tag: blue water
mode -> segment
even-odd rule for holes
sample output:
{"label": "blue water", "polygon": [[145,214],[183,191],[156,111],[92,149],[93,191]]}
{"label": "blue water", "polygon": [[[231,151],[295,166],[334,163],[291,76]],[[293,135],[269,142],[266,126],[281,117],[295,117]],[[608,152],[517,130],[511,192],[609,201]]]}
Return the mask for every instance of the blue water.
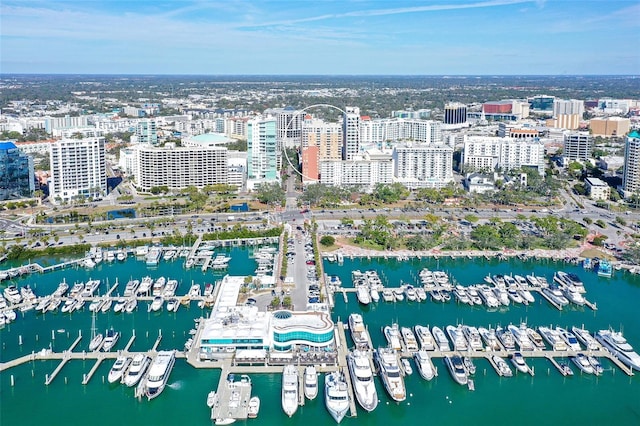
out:
{"label": "blue water", "polygon": [[[474,393],[454,383],[440,360],[435,359],[440,375],[431,382],[423,381],[417,373],[407,378],[408,399],[400,404],[390,402],[378,380],[376,384],[381,402],[372,414],[358,409],[358,418],[344,418],[343,425],[422,424],[456,425],[464,422],[492,425],[599,424],[640,425],[640,378],[626,376],[605,360],[605,375],[598,377],[577,374],[573,377],[564,378],[545,359],[527,360],[535,369],[535,378],[519,374],[512,378],[499,378],[486,360],[478,360]],[[492,313],[481,307],[459,306],[455,303],[414,302],[380,303],[363,308],[351,293],[348,304],[338,294],[333,319],[345,321],[351,311],[362,313],[375,345],[385,344],[380,328],[393,322],[409,326],[417,324],[441,325],[463,323],[481,326],[526,322],[533,326],[550,324],[567,326],[583,324],[592,331],[607,327],[622,328],[631,344],[640,350],[640,330],[636,306],[640,296],[640,278],[615,270],[613,278],[603,278],[577,267],[551,261],[532,262],[449,259],[398,262],[394,260],[345,260],[344,265],[325,263],[327,273],[340,275],[344,286],[350,286],[351,269],[377,269],[386,285],[415,281],[420,268],[441,269],[450,272],[455,280],[465,285],[480,282],[487,273],[542,274],[550,281],[554,271],[560,269],[578,273],[585,283],[587,298],[598,305],[597,312],[587,308],[555,309],[537,294],[535,303],[529,306],[512,306]],[[44,377],[55,369],[58,361],[40,361],[13,368],[0,374],[0,425],[61,425],[76,424],[111,425],[115,422],[144,425],[211,424],[205,401],[208,392],[218,386],[219,370],[195,369],[179,359],[166,389],[160,397],[150,402],[134,400],[132,388],[105,383],[111,362],[102,363],[89,385],[81,385],[82,376],[92,368],[93,361],[70,361],[51,385],[44,386]],[[90,335],[91,317],[88,312],[40,315],[32,311],[20,315],[19,320],[0,331],[0,360],[5,361],[49,346],[58,351],[66,349],[80,332]],[[196,317],[208,313],[192,305],[173,314],[148,312],[143,302],[135,314],[97,314],[98,329],[112,326],[123,332],[117,348],[123,348],[135,329],[136,337],[132,350],[145,350],[151,347],[162,329],[161,349],[181,348]],[[96,277],[113,284],[117,277],[122,290],[127,279],[162,275],[180,280],[178,294],[184,294],[192,281],[203,284],[219,279],[223,274],[202,273],[199,269],[185,270],[180,262],[163,263],[151,270],[142,262],[130,258],[124,263],[104,264],[92,271],[72,269],[28,277],[17,281],[17,285],[32,284],[38,294],[51,293],[63,276],[69,283]],[[332,424],[321,396],[308,402],[291,418],[286,418],[280,407],[280,375],[254,374],[254,392],[262,401],[259,419],[237,423],[268,425]],[[231,249],[232,259],[228,273],[235,275],[251,274],[255,264],[247,259],[247,249]],[[85,350],[89,339],[83,339],[75,351]]]}

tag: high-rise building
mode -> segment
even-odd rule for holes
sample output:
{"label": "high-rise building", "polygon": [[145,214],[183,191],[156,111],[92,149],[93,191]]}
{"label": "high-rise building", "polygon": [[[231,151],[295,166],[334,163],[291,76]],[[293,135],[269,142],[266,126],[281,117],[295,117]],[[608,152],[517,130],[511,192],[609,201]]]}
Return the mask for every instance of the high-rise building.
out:
{"label": "high-rise building", "polygon": [[552,114],[553,112],[553,108],[555,97],[551,96],[542,95],[538,95],[528,99],[531,113]]}
{"label": "high-rise building", "polygon": [[177,147],[167,143],[164,147],[156,147],[149,145],[137,145],[131,148],[137,152],[135,181],[138,188],[143,191],[149,191],[154,187],[166,186],[172,189],[183,189],[191,186],[202,188],[208,185],[228,184],[227,175],[228,171],[227,156],[227,147]]}
{"label": "high-rise building", "polygon": [[135,133],[135,138],[132,137],[132,142],[143,144],[157,145],[158,141],[157,128],[156,120],[153,120],[146,119],[138,121],[136,126]]}
{"label": "high-rise building", "polygon": [[459,103],[447,103],[444,108],[444,123],[447,124],[454,125],[463,124],[467,122],[467,106],[463,104]]}
{"label": "high-rise building", "polygon": [[318,119],[314,119],[310,116],[305,116],[302,127],[302,161],[303,183],[308,183],[317,182],[319,178],[319,162],[325,160],[341,160],[342,156],[342,126],[338,123],[328,123]]}
{"label": "high-rise building", "polygon": [[453,147],[443,144],[419,144],[405,143],[394,147],[392,156],[394,167],[394,176],[396,181],[401,183],[411,189],[423,187],[441,188],[453,181]]}
{"label": "high-rise building", "polygon": [[590,120],[590,125],[591,133],[595,136],[602,136],[606,137],[617,136],[622,136],[629,132],[630,128],[630,119],[621,117],[609,117],[605,118],[595,118]]}
{"label": "high-rise building", "polygon": [[275,118],[256,118],[247,122],[247,190],[253,190],[258,184],[276,182],[279,180],[278,174],[277,129],[277,123]]}
{"label": "high-rise building", "polygon": [[50,198],[54,203],[67,202],[80,198],[100,197],[106,194],[107,188],[105,153],[105,139],[101,137],[74,139],[66,139],[60,140],[51,145],[50,156],[51,180],[49,188]]}
{"label": "high-rise building", "polygon": [[25,154],[18,149],[15,144],[9,141],[0,142],[0,200],[5,200],[14,197],[28,197],[32,195],[35,188],[34,177],[34,169],[33,160],[31,156]]}
{"label": "high-rise building", "polygon": [[587,161],[591,156],[593,148],[593,137],[585,132],[572,132],[564,135],[564,143],[563,156],[570,161]]}
{"label": "high-rise building", "polygon": [[379,183],[387,184],[393,182],[393,165],[392,156],[376,150],[371,150],[359,156],[355,156],[349,161],[324,161],[320,162],[320,183],[333,186],[351,186],[364,188],[366,190],[372,190],[375,185]]}
{"label": "high-rise building", "polygon": [[536,139],[521,139],[475,136],[464,136],[463,165],[478,171],[493,171],[499,168],[504,171],[526,167],[536,168],[539,174],[543,176],[545,167],[544,154],[544,144],[540,141]]}
{"label": "high-rise building", "polygon": [[627,198],[633,195],[640,195],[640,132],[635,131],[628,134],[625,146],[624,166],[623,175],[623,183],[622,188],[624,192],[625,198]]}
{"label": "high-rise building", "polygon": [[44,122],[44,127],[47,133],[52,133],[56,130],[87,127],[88,125],[88,116],[83,115],[77,116],[72,116],[66,115],[63,117],[45,117]]}
{"label": "high-rise building", "polygon": [[277,132],[278,148],[280,151],[284,148],[288,148],[299,147],[301,143],[302,123],[304,114],[290,106],[276,112],[277,126]]}
{"label": "high-rise building", "polygon": [[342,157],[343,160],[352,160],[359,153],[360,147],[360,111],[358,107],[346,107],[344,116],[343,117],[343,144],[342,148],[343,152]]}
{"label": "high-rise building", "polygon": [[563,128],[563,129],[574,130],[579,128],[581,120],[583,119],[584,107],[584,102],[581,100],[570,99],[572,100],[555,99],[553,103],[553,119],[546,124],[550,127]]}

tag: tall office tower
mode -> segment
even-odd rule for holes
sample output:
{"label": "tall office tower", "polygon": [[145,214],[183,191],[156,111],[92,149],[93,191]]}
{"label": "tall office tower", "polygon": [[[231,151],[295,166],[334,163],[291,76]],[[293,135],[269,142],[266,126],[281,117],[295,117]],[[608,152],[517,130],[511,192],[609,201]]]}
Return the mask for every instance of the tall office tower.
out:
{"label": "tall office tower", "polygon": [[78,198],[99,197],[106,194],[107,188],[105,153],[105,139],[101,137],[60,140],[51,145],[50,156],[51,180],[49,188],[50,198],[54,203],[71,201]]}
{"label": "tall office tower", "polygon": [[640,134],[637,130],[630,133],[627,137],[625,148],[623,180],[623,190],[626,198],[636,194],[640,194]]}
{"label": "tall office tower", "polygon": [[587,161],[591,156],[593,148],[593,137],[587,133],[581,132],[572,132],[574,133],[565,134],[564,139],[564,145],[563,156],[570,161],[574,161],[578,160],[583,161]]}
{"label": "tall office tower", "polygon": [[444,123],[456,125],[457,124],[463,124],[467,122],[467,106],[463,104],[459,103],[450,103],[445,105],[444,112]]}
{"label": "tall office tower", "polygon": [[277,123],[275,118],[259,118],[248,121],[247,126],[247,189],[252,190],[259,184],[264,183],[279,182],[278,172],[277,131]]}
{"label": "tall office tower", "polygon": [[0,142],[0,200],[5,200],[14,197],[27,197],[32,195],[35,188],[34,177],[34,167],[32,157],[23,153],[17,148],[15,144],[9,141]]}
{"label": "tall office tower", "polygon": [[146,119],[138,121],[135,131],[135,142],[142,144],[146,144],[157,145],[158,141],[157,129],[155,120]]}
{"label": "tall office tower", "polygon": [[359,131],[360,123],[360,111],[358,107],[346,107],[344,116],[343,117],[343,135],[342,158],[344,160],[352,160],[359,153],[360,145],[360,135]]}
{"label": "tall office tower", "polygon": [[277,112],[276,116],[277,120],[277,131],[278,149],[287,148],[299,147],[301,142],[301,130],[304,113],[299,112],[291,107],[287,107]]}

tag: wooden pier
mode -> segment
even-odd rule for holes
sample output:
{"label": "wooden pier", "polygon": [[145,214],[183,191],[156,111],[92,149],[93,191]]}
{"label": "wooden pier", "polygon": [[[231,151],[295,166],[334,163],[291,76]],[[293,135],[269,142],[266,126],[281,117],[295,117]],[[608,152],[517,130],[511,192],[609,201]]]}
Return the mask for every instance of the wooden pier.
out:
{"label": "wooden pier", "polygon": [[47,375],[45,379],[45,385],[49,385],[55,378],[62,369],[67,362],[71,359],[70,355],[73,349],[75,348],[82,338],[80,334],[76,339],[71,345],[68,350],[64,351],[62,360],[60,363],[52,373],[51,375]]}

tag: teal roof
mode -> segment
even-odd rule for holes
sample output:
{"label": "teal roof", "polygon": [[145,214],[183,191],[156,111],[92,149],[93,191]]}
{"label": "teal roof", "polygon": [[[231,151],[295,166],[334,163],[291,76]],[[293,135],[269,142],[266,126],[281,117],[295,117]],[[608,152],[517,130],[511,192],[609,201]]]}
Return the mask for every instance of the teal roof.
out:
{"label": "teal roof", "polygon": [[640,132],[637,130],[633,130],[628,136],[629,138],[640,139]]}

